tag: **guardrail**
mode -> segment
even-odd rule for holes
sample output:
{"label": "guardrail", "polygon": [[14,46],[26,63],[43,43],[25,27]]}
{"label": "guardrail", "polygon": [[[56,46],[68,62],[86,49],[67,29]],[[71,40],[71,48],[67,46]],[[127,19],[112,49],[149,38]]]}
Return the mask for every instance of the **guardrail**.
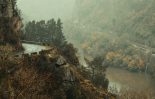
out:
{"label": "guardrail", "polygon": [[38,52],[26,53],[22,54],[18,54],[11,56],[14,58],[19,59],[23,59],[25,61],[29,61],[29,63],[36,62],[39,57],[42,56],[46,55],[47,56],[45,57],[50,59],[51,54],[53,59],[53,57],[57,57],[57,56],[59,52],[57,49],[58,48],[52,47],[50,49],[46,50],[42,50]]}
{"label": "guardrail", "polygon": [[46,46],[52,46],[50,45],[54,46],[52,44],[41,42],[29,41],[25,40],[21,40],[22,43],[26,43],[39,45]]}
{"label": "guardrail", "polygon": [[39,45],[43,43],[39,42],[31,41],[24,40],[21,40],[22,43],[26,43],[33,44],[39,44]]}

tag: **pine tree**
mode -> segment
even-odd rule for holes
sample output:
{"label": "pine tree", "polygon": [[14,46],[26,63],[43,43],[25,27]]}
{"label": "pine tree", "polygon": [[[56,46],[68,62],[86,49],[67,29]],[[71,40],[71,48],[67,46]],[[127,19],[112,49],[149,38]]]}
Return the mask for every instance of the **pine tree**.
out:
{"label": "pine tree", "polygon": [[56,37],[56,21],[53,19],[52,19],[48,21],[46,25],[47,25],[47,33],[50,33],[47,35],[49,35],[51,43],[52,42],[54,42],[54,40]]}
{"label": "pine tree", "polygon": [[55,41],[55,44],[61,48],[62,47],[66,44],[66,40],[63,34],[62,28],[63,30],[61,19],[59,19],[57,20],[56,31],[56,37],[54,43]]}

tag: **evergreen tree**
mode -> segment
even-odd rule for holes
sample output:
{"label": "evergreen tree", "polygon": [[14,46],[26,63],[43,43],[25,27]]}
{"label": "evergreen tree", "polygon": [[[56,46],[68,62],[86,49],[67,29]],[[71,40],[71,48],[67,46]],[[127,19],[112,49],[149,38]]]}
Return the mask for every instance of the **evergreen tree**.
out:
{"label": "evergreen tree", "polygon": [[50,38],[49,42],[50,41],[53,42],[56,36],[56,21],[53,19],[52,19],[48,21],[46,25],[47,25],[47,29],[48,35]]}
{"label": "evergreen tree", "polygon": [[66,43],[66,40],[63,34],[62,28],[63,30],[61,19],[59,19],[57,20],[56,31],[56,37],[54,41],[54,43],[58,45],[59,47],[63,47]]}

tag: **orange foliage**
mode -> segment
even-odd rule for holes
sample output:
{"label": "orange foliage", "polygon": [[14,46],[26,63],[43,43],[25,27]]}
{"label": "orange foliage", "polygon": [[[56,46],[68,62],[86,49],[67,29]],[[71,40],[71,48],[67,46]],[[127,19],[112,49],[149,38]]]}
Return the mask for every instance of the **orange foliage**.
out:
{"label": "orange foliage", "polygon": [[138,66],[142,68],[145,66],[144,60],[140,59],[139,60],[139,65]]}
{"label": "orange foliage", "polygon": [[113,52],[108,52],[106,56],[106,59],[111,61],[112,59],[115,55],[115,53]]}

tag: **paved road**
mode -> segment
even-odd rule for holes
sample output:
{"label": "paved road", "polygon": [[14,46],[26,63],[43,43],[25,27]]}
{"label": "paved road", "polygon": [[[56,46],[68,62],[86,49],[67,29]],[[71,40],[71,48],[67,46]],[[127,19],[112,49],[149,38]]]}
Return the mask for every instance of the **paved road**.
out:
{"label": "paved road", "polygon": [[50,47],[38,45],[32,44],[22,43],[24,44],[22,44],[25,50],[24,49],[24,53],[29,53],[38,52],[42,50],[49,49],[50,49]]}

